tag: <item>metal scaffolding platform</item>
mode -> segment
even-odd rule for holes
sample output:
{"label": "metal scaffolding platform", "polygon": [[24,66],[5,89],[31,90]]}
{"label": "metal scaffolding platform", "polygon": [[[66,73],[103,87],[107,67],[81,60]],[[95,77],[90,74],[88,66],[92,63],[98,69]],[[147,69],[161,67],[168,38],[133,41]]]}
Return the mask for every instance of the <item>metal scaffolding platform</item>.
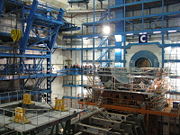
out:
{"label": "metal scaffolding platform", "polygon": [[[59,111],[52,110],[52,109],[49,105],[45,103],[35,102],[35,105],[40,108],[42,108],[38,110],[34,109],[34,111],[29,111],[29,113],[27,108],[26,115],[26,116],[30,122],[31,123],[23,124],[17,123],[12,121],[12,117],[14,116],[13,108],[8,108],[8,106],[15,106],[19,104],[21,102],[12,102],[6,104],[0,105],[0,111],[1,113],[0,118],[0,122],[1,126],[3,126],[9,129],[15,130],[16,131],[20,133],[26,133],[35,130],[43,129],[45,127],[58,123],[60,123],[67,120],[77,116],[77,114],[83,111],[79,109],[68,108],[68,111],[63,112]],[[11,115],[13,116],[8,116],[7,114],[8,112],[13,114]],[[44,112],[41,111],[45,110],[44,111]]]}

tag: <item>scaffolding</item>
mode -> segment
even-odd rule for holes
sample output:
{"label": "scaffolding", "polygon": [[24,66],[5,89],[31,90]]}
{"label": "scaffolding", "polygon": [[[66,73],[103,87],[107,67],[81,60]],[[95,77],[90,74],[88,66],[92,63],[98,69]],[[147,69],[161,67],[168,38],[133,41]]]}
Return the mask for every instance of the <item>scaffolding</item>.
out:
{"label": "scaffolding", "polygon": [[[179,42],[177,42],[173,36],[178,37],[179,31],[179,26],[176,22],[179,18],[179,0],[168,1],[170,0],[138,0],[132,1],[118,0],[106,1],[101,3],[101,9],[104,5],[107,6],[106,11],[98,13],[99,9],[96,9],[98,1],[94,0],[92,2],[92,12],[86,16],[86,22],[82,24],[82,31],[81,35],[70,35],[64,36],[65,39],[69,39],[74,42],[76,40],[81,40],[82,45],[76,46],[76,43],[68,48],[63,47],[64,50],[77,51],[81,51],[81,66],[91,65],[93,70],[90,72],[85,72],[81,75],[82,97],[84,96],[84,101],[80,100],[79,104],[86,105],[93,105],[115,111],[119,111],[145,114],[147,127],[149,123],[150,117],[161,118],[160,123],[164,124],[162,119],[173,117],[179,121],[179,115],[178,111],[172,112],[172,101],[179,100],[178,91],[178,68],[179,61],[178,52]],[[155,72],[151,74],[147,73],[150,69],[145,69],[136,73],[127,79],[130,72],[116,76],[117,71],[113,74],[112,68],[104,71],[98,67],[128,67],[126,52],[133,46],[155,46],[161,50],[161,56],[162,60],[158,60],[160,64],[157,66],[164,68],[163,70],[167,71],[166,74],[173,84],[170,89],[167,85],[165,77],[159,82],[163,82],[164,87],[158,88],[160,91],[145,83],[153,79],[154,86],[158,84],[158,80],[154,80],[157,77]],[[150,109],[145,107],[145,106],[141,101],[140,104],[141,108],[137,108],[133,106],[127,106],[127,104],[138,104],[134,99],[134,94],[141,95],[145,96],[142,98],[153,97],[152,95],[156,95],[155,101],[150,100],[150,104],[154,104],[152,106],[158,106],[156,109]],[[117,94],[119,91],[130,94],[132,99],[130,101],[127,99],[124,100],[120,99],[116,99]],[[110,26],[112,30],[110,35],[103,35],[101,29],[106,25]],[[143,35],[147,36],[147,42],[141,43],[138,38]],[[123,82],[128,82],[128,84],[121,85],[116,79],[121,77],[124,78]],[[106,77],[108,78],[109,82],[104,82],[97,76]],[[163,100],[165,96],[169,99],[159,106],[156,105]],[[168,132],[172,133],[174,132],[169,130],[173,128],[172,124],[168,121],[169,126]],[[170,107],[165,109],[166,102],[170,103]],[[166,129],[160,128],[161,132]],[[72,85],[74,82],[72,79],[71,81]],[[114,103],[114,105],[110,105],[109,103]],[[155,110],[160,107],[164,107],[157,110]],[[89,83],[85,83],[88,79]],[[111,96],[108,92],[112,92]],[[85,125],[88,128],[93,128]],[[96,93],[94,96],[92,92]],[[84,87],[87,89],[85,92]],[[173,94],[170,97],[169,94]],[[96,98],[96,101],[92,100]],[[118,102],[124,102],[122,104]],[[87,8],[89,10],[88,5]]]}
{"label": "scaffolding", "polygon": [[[161,54],[158,66],[169,69],[171,73],[174,73],[175,76],[171,75],[171,81],[174,85],[171,93],[177,95],[172,97],[178,98],[178,85],[179,79],[175,74],[178,74],[178,70],[179,58],[178,54],[179,42],[177,39],[179,32],[179,26],[176,22],[179,18],[179,12],[178,8],[179,2],[178,0],[168,1],[170,0],[150,0],[132,1],[114,0],[110,1],[102,2],[101,8],[107,6],[106,11],[102,12],[98,12],[100,9],[95,8],[99,1],[93,0],[91,4],[92,4],[92,12],[85,17],[87,22],[82,24],[82,31],[81,35],[68,35],[63,37],[66,39],[70,39],[74,42],[76,40],[82,40],[82,45],[69,48],[62,48],[65,50],[77,51],[81,51],[81,65],[91,65],[94,67],[128,67],[126,52],[132,47],[137,46],[155,46],[159,49]],[[106,25],[110,26],[112,30],[110,35],[106,35],[102,34],[102,28]],[[139,42],[139,36],[143,35],[143,34],[147,35],[148,40],[147,43],[143,43]],[[84,86],[83,81],[82,82],[82,86]]]}
{"label": "scaffolding", "polygon": [[[85,87],[87,90],[87,94],[83,99],[79,101],[79,104],[83,106],[96,106],[100,108],[103,108],[112,112],[117,112],[118,114],[122,112],[126,114],[128,113],[137,114],[143,114],[144,118],[145,127],[147,130],[146,134],[151,134],[156,131],[154,131],[154,127],[157,123],[161,125],[156,125],[161,129],[156,130],[157,134],[164,133],[174,134],[179,132],[177,126],[179,123],[179,109],[177,100],[180,98],[173,99],[169,94],[173,88],[169,81],[172,74],[167,72],[170,70],[166,70],[161,68],[140,68],[142,69],[134,68],[130,69],[122,68],[101,68],[93,75],[97,77],[101,81],[92,83],[92,85],[86,85]],[[105,117],[107,121],[110,121],[109,117]],[[155,118],[157,121],[153,121]]]}

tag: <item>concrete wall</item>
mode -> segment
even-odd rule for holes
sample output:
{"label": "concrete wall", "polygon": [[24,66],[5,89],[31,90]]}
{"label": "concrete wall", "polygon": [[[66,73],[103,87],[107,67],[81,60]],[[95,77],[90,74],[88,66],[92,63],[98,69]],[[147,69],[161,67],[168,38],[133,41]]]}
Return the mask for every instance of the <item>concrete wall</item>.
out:
{"label": "concrete wall", "polygon": [[[52,101],[54,101],[55,97],[62,98],[64,96],[71,96],[78,97],[76,96],[80,95],[81,91],[81,87],[72,87],[74,88],[68,87],[63,87],[63,81],[66,80],[72,80],[72,77],[68,76],[66,77],[56,77],[56,78],[52,83]],[[74,52],[68,51],[64,51],[60,49],[56,50],[54,54],[52,56],[52,65],[53,65],[57,68],[62,68],[64,63],[64,60],[71,59],[72,59],[72,64],[80,64],[80,60],[81,56],[80,51],[72,51]],[[73,80],[75,80],[79,81],[81,76],[73,76]]]}
{"label": "concrete wall", "polygon": [[[54,81],[52,83],[52,101],[54,101],[55,97],[62,98],[62,97],[64,94],[63,81],[63,77],[56,77]],[[53,71],[55,73],[59,70],[63,68],[63,66],[64,58],[63,53],[61,49],[58,49],[52,54],[51,61],[52,59]]]}

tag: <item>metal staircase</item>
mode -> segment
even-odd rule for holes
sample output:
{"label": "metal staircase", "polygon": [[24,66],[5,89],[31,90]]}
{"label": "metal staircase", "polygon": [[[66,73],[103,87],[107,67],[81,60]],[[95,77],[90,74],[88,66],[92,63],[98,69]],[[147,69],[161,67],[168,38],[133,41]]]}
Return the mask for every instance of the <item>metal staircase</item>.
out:
{"label": "metal staircase", "polygon": [[[33,2],[31,6],[26,8],[27,7],[24,7],[23,12],[24,24],[26,24],[26,26],[24,26],[23,35],[23,36],[20,43],[20,48],[22,53],[24,53],[26,48],[31,46],[35,46],[40,45],[47,48],[48,50],[52,51],[53,48],[58,34],[60,29],[64,24],[63,16],[64,12],[62,9],[57,10],[42,4],[38,4],[40,3],[36,0],[33,0]],[[30,37],[32,35],[33,37],[30,41]]]}
{"label": "metal staircase", "polygon": [[110,61],[109,54],[110,56],[110,52],[108,48],[102,48],[104,47],[108,47],[108,37],[106,36],[107,37],[103,37],[99,45],[98,46],[99,50],[98,48],[97,53],[99,53],[99,56],[97,56],[97,60],[95,61],[99,62],[102,67],[105,67],[109,65],[108,61],[109,62]]}

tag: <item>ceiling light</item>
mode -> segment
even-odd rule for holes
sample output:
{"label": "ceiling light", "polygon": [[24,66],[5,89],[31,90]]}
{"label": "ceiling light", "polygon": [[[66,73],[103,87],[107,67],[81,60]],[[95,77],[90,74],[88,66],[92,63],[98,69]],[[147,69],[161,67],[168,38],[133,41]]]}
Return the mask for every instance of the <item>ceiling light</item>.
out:
{"label": "ceiling light", "polygon": [[110,26],[106,25],[107,26],[103,26],[102,31],[104,35],[109,35],[111,31]]}
{"label": "ceiling light", "polygon": [[167,32],[172,33],[177,32],[177,30],[170,30]]}
{"label": "ceiling light", "polygon": [[116,42],[122,42],[122,35],[115,35],[115,38]]}
{"label": "ceiling light", "polygon": [[143,34],[147,34],[147,32],[141,32],[138,34],[142,35]]}
{"label": "ceiling light", "polygon": [[157,34],[161,33],[161,31],[154,31],[153,34]]}
{"label": "ceiling light", "polygon": [[129,36],[132,36],[134,34],[132,33],[129,33],[125,35]]}

